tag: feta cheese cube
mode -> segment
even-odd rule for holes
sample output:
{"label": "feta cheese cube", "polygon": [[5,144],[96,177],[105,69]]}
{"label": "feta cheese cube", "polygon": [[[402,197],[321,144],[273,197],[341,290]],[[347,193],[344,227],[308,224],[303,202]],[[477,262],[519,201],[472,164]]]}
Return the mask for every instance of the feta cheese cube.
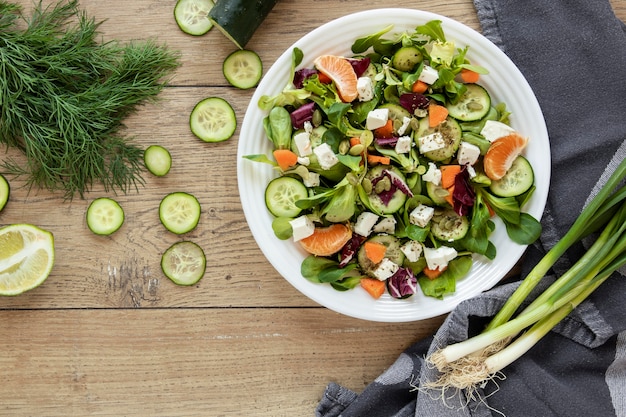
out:
{"label": "feta cheese cube", "polygon": [[506,136],[510,134],[515,132],[515,130],[509,126],[504,123],[497,121],[487,120],[483,128],[480,133],[486,139],[490,142],[492,142],[501,137]]}
{"label": "feta cheese cube", "polygon": [[379,108],[369,112],[366,121],[366,129],[373,130],[386,125],[389,116],[389,109],[385,108]]}
{"label": "feta cheese cube", "polygon": [[413,240],[409,240],[404,244],[400,248],[406,257],[409,262],[417,262],[419,259],[423,251],[423,247],[421,243],[417,241]]}
{"label": "feta cheese cube", "polygon": [[379,216],[374,213],[368,212],[362,212],[358,217],[353,229],[354,232],[364,237],[369,236],[372,230],[373,226],[378,222]]}
{"label": "feta cheese cube", "polygon": [[298,157],[297,159],[297,163],[301,165],[308,166],[310,163],[310,158],[308,157]]}
{"label": "feta cheese cube", "polygon": [[314,231],[315,227],[313,223],[305,214],[294,219],[289,221],[293,231],[293,240],[298,241],[302,239],[312,235]]}
{"label": "feta cheese cube", "polygon": [[339,161],[335,154],[331,148],[327,143],[323,143],[313,149],[313,153],[317,156],[318,161],[321,167],[326,170],[331,169],[334,165],[338,163]]}
{"label": "feta cheese cube", "polygon": [[408,153],[411,149],[412,142],[412,138],[409,136],[401,136],[396,143],[395,147],[395,151],[400,154],[403,153]]}
{"label": "feta cheese cube", "polygon": [[313,129],[312,123],[309,121],[305,121],[304,124],[304,128],[305,132],[306,132],[310,134],[312,133]]}
{"label": "feta cheese cube", "polygon": [[467,171],[469,175],[470,178],[472,178],[476,177],[477,174],[473,166],[469,165],[467,167]]}
{"label": "feta cheese cube", "polygon": [[424,247],[423,252],[429,269],[439,269],[447,267],[448,263],[457,256],[457,251],[453,248],[445,246],[442,246],[438,248],[432,248]]}
{"label": "feta cheese cube", "polygon": [[309,156],[312,152],[312,148],[310,138],[310,133],[305,131],[296,134],[293,138],[295,144],[298,150],[300,156]]}
{"label": "feta cheese cube", "polygon": [[419,205],[412,210],[409,216],[409,221],[410,223],[421,227],[425,227],[429,223],[432,218],[434,214],[434,208],[428,206],[420,203]]}
{"label": "feta cheese cube", "polygon": [[359,101],[371,101],[374,97],[374,90],[372,81],[370,77],[365,76],[358,78],[357,83],[357,87],[358,97]]}
{"label": "feta cheese cube", "polygon": [[419,149],[422,154],[433,151],[441,149],[445,147],[445,141],[443,135],[439,132],[434,132],[434,133],[418,138]]}
{"label": "feta cheese cube", "polygon": [[303,179],[303,184],[307,187],[316,187],[320,185],[320,174],[313,172],[309,171],[307,177]]}
{"label": "feta cheese cube", "polygon": [[402,125],[398,129],[397,131],[398,135],[404,135],[408,128],[410,124],[412,118],[404,116],[406,117],[403,117]]}
{"label": "feta cheese cube", "polygon": [[421,176],[424,181],[433,183],[435,185],[440,185],[441,183],[442,174],[440,169],[439,169],[435,163],[431,162],[429,162],[429,167],[426,173]]}
{"label": "feta cheese cube", "polygon": [[426,65],[425,65],[422,71],[418,77],[419,80],[427,84],[431,85],[437,81],[439,77],[438,71],[430,66]]}
{"label": "feta cheese cube", "polygon": [[384,233],[391,234],[395,233],[395,227],[397,222],[394,217],[384,217],[373,227],[373,231],[377,233]]}
{"label": "feta cheese cube", "polygon": [[459,146],[457,157],[459,165],[474,165],[478,159],[480,155],[480,148],[473,144],[463,141],[462,141]]}
{"label": "feta cheese cube", "polygon": [[389,278],[397,272],[399,268],[399,266],[388,258],[384,258],[378,265],[373,272],[374,277],[381,281],[383,281]]}

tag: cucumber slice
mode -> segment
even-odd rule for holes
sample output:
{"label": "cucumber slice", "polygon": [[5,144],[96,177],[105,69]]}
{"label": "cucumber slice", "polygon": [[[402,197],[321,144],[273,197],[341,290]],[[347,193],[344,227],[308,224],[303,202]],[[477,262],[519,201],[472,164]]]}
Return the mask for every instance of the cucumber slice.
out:
{"label": "cucumber slice", "polygon": [[217,97],[209,97],[197,103],[191,113],[190,118],[190,128],[193,134],[205,142],[219,142],[227,140],[234,134],[237,124],[236,115],[231,105],[224,99]]}
{"label": "cucumber slice", "polygon": [[[405,256],[401,249],[401,243],[399,239],[392,235],[384,234],[380,234],[370,237],[368,240],[373,242],[380,243],[386,246],[385,257],[399,265],[403,264]],[[357,256],[357,261],[364,274],[371,276],[376,267],[376,266],[367,256],[365,252],[364,245],[360,246]]]}
{"label": "cucumber slice", "polygon": [[[394,192],[387,204],[386,205],[379,195],[382,192],[377,192],[377,187],[384,187],[383,182],[390,181],[387,177],[378,182],[378,184],[373,186],[371,191],[368,196],[369,198],[369,202],[373,209],[382,214],[391,214],[396,212],[405,205],[407,195],[399,189]],[[387,165],[376,165],[366,173],[365,178],[370,181],[382,176],[384,170],[388,170],[397,176],[406,183],[405,177],[399,169],[393,166]]]}
{"label": "cucumber slice", "polygon": [[6,205],[8,201],[10,194],[10,186],[8,182],[4,176],[0,174],[0,211],[2,211]]}
{"label": "cucumber slice", "polygon": [[441,206],[449,204],[445,198],[449,193],[449,191],[440,186],[435,184],[431,182],[426,182],[426,189],[428,197],[432,200],[434,204]]}
{"label": "cucumber slice", "polygon": [[424,156],[434,161],[446,161],[453,157],[457,151],[462,138],[462,130],[458,122],[453,118],[449,116],[446,120],[434,128],[430,128],[427,117],[420,119],[419,125],[415,137],[418,138],[429,135],[438,131],[443,136],[445,147],[436,150],[425,152]]}
{"label": "cucumber slice", "polygon": [[404,72],[409,72],[413,70],[415,66],[422,62],[423,56],[420,50],[414,46],[405,46],[398,49],[392,58],[392,66],[397,69]]}
{"label": "cucumber slice", "polygon": [[202,248],[194,242],[186,241],[180,241],[169,247],[163,254],[161,260],[161,268],[164,274],[177,285],[189,286],[195,284],[203,277],[206,270],[206,257]]}
{"label": "cucumber slice", "polygon": [[168,150],[160,145],[150,145],[144,152],[144,163],[147,169],[155,176],[163,176],[167,174],[171,167],[172,159]]}
{"label": "cucumber slice", "polygon": [[265,193],[265,202],[268,209],[275,217],[285,217],[294,218],[300,214],[301,209],[296,206],[295,201],[308,197],[308,191],[305,185],[295,178],[283,176],[273,179],[266,188]]}
{"label": "cucumber slice", "polygon": [[499,180],[492,181],[489,187],[492,193],[501,197],[514,197],[524,193],[530,189],[534,182],[534,172],[531,165],[527,159],[520,155],[513,161],[512,165],[507,172],[504,177]]}
{"label": "cucumber slice", "polygon": [[165,196],[162,200],[159,206],[159,213],[160,221],[167,230],[176,234],[183,234],[189,232],[195,228],[199,222],[201,211],[201,206],[195,196],[185,192],[174,192]]}
{"label": "cucumber slice", "polygon": [[471,121],[480,120],[488,114],[491,108],[491,99],[489,94],[482,86],[475,84],[466,84],[467,90],[459,99],[456,103],[447,103],[446,108],[448,109],[449,115],[458,120],[465,121]]}
{"label": "cucumber slice", "polygon": [[213,23],[209,20],[208,15],[214,4],[214,0],[178,0],[174,8],[174,15],[176,23],[183,32],[195,36],[199,36],[205,34],[213,27]]}
{"label": "cucumber slice", "polygon": [[101,235],[110,235],[119,229],[122,225],[125,218],[124,211],[117,201],[106,197],[102,197],[96,199],[91,202],[87,210],[86,217],[87,224],[89,228],[94,234]]}
{"label": "cucumber slice", "polygon": [[256,86],[262,77],[263,68],[261,59],[256,52],[249,50],[236,50],[226,57],[222,66],[223,74],[227,81],[233,86],[242,89],[248,89]]}
{"label": "cucumber slice", "polygon": [[437,209],[431,221],[430,230],[434,237],[443,241],[449,242],[461,239],[466,235],[469,229],[469,219],[465,216],[459,216],[453,209],[450,208],[446,209]]}

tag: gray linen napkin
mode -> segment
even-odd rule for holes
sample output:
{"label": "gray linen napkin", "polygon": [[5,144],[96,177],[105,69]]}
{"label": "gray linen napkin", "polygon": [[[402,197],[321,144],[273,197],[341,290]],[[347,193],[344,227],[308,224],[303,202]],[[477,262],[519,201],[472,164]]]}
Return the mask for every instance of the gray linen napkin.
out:
{"label": "gray linen napkin", "polygon": [[[467,398],[463,392],[444,392],[445,400],[437,396],[442,394],[424,389],[424,383],[436,379],[436,372],[425,364],[424,357],[440,346],[463,340],[476,333],[495,313],[519,283],[508,282],[461,304],[449,315],[434,337],[419,341],[402,353],[395,363],[359,394],[333,382],[329,383],[316,410],[317,417],[407,417],[486,416],[499,415],[529,417],[626,416],[626,310],[623,299],[626,289],[626,282],[617,273],[522,358],[505,369],[503,379],[488,384],[473,398]],[[548,202],[542,221],[544,229],[540,242],[529,248],[524,258],[524,272],[529,270],[564,233],[587,202],[626,155],[626,26],[616,18],[608,0],[474,0],[483,33],[512,59],[526,77],[538,98],[547,122],[552,152],[552,180]],[[568,252],[569,258],[555,266],[553,274],[558,275],[580,256],[581,246]]]}

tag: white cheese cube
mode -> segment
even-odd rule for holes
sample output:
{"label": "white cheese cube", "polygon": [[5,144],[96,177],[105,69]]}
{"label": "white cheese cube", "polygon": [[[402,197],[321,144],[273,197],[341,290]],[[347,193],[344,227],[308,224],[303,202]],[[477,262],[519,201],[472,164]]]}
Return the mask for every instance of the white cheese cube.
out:
{"label": "white cheese cube", "polygon": [[316,187],[320,185],[320,174],[313,172],[309,171],[307,177],[303,179],[303,184],[307,187]]}
{"label": "white cheese cube", "polygon": [[373,130],[386,125],[389,116],[389,109],[385,108],[379,108],[369,112],[366,121],[366,129]]}
{"label": "white cheese cube", "polygon": [[483,128],[480,133],[486,139],[490,142],[492,142],[501,137],[507,136],[515,131],[514,129],[504,123],[497,121],[487,120]]}
{"label": "white cheese cube", "polygon": [[374,90],[372,81],[370,77],[365,76],[358,78],[357,83],[357,87],[358,97],[359,101],[371,101],[374,97]]}
{"label": "white cheese cube", "polygon": [[445,141],[443,135],[439,132],[434,132],[434,133],[418,138],[419,149],[422,154],[433,151],[441,149],[445,147]]}
{"label": "white cheese cube", "polygon": [[397,131],[398,135],[404,135],[408,128],[410,124],[412,118],[404,116],[403,118],[402,125],[398,129]]}
{"label": "white cheese cube", "polygon": [[301,165],[308,166],[310,163],[310,158],[308,157],[298,157],[297,159],[297,163]]}
{"label": "white cheese cube", "polygon": [[353,229],[354,232],[364,237],[369,236],[372,230],[373,226],[378,222],[379,216],[373,213],[369,212],[362,212],[358,217]]}
{"label": "white cheese cube", "polygon": [[312,235],[314,232],[315,227],[313,223],[305,214],[294,219],[289,221],[293,231],[293,240],[298,241],[302,239]]}
{"label": "white cheese cube", "polygon": [[432,248],[424,247],[423,252],[429,269],[441,269],[447,266],[449,262],[457,256],[457,251],[453,248],[445,246],[442,246],[438,248]]}
{"label": "white cheese cube", "polygon": [[426,173],[421,176],[424,181],[433,183],[435,185],[440,185],[441,183],[442,174],[440,169],[439,169],[435,163],[431,162],[429,162],[429,167]]}
{"label": "white cheese cube", "polygon": [[381,281],[384,281],[392,276],[398,271],[399,267],[397,264],[385,257],[379,264],[373,272],[374,277]]}
{"label": "white cheese cube", "polygon": [[309,156],[312,152],[312,148],[310,138],[310,134],[305,131],[296,134],[293,138],[295,144],[298,150],[300,156]]}
{"label": "white cheese cube", "polygon": [[326,143],[322,143],[322,144],[318,146],[313,149],[313,153],[317,156],[318,161],[323,170],[327,170],[331,169],[334,165],[338,163],[339,161],[330,146]]}
{"label": "white cheese cube", "polygon": [[477,161],[480,156],[480,148],[473,144],[463,141],[462,141],[459,146],[457,158],[459,165],[474,165]]}
{"label": "white cheese cube", "polygon": [[469,165],[467,167],[467,171],[469,175],[470,178],[474,178],[477,175],[475,170],[473,166]]}
{"label": "white cheese cube", "polygon": [[304,128],[305,132],[306,132],[310,134],[312,133],[313,129],[312,123],[309,121],[305,121],[304,124]]}
{"label": "white cheese cube", "polygon": [[422,71],[418,77],[419,80],[427,84],[431,85],[437,81],[439,77],[438,71],[430,66],[426,65],[425,65]]}
{"label": "white cheese cube", "polygon": [[423,251],[423,247],[421,243],[417,241],[413,240],[409,240],[409,241],[402,245],[400,249],[404,254],[409,262],[417,262],[419,259]]}
{"label": "white cheese cube", "polygon": [[412,210],[409,216],[409,223],[422,227],[426,227],[426,226],[432,218],[434,214],[434,208],[428,206],[423,204],[420,204]]}
{"label": "white cheese cube", "polygon": [[395,227],[397,222],[394,217],[384,217],[373,227],[373,231],[377,233],[384,233],[391,234],[395,233]]}
{"label": "white cheese cube", "polygon": [[396,143],[395,147],[395,151],[400,154],[403,153],[408,153],[411,149],[412,142],[412,138],[409,136],[401,136]]}

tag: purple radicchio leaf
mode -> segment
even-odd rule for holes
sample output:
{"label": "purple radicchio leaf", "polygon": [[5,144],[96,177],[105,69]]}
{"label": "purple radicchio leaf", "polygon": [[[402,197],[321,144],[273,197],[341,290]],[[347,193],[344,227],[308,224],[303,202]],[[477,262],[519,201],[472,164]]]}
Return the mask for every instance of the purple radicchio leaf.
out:
{"label": "purple radicchio leaf", "polygon": [[369,66],[370,64],[370,60],[369,56],[361,59],[348,59],[348,60],[352,66],[357,76],[357,77],[361,77],[365,72]]}
{"label": "purple radicchio leaf", "polygon": [[343,247],[340,253],[340,258],[339,267],[342,268],[344,267],[353,259],[362,243],[366,240],[366,237],[360,235],[356,233],[353,233],[351,238]]}
{"label": "purple radicchio leaf", "polygon": [[378,145],[388,147],[395,147],[396,144],[398,140],[398,137],[390,137],[386,138],[378,137],[376,138],[375,139],[375,143]]}
{"label": "purple radicchio leaf", "polygon": [[407,110],[412,114],[414,113],[416,109],[427,109],[431,100],[422,94],[416,93],[405,93],[400,96],[400,105]]}
{"label": "purple radicchio leaf", "polygon": [[296,71],[295,70],[293,82],[295,88],[299,89],[303,87],[304,80],[318,73],[317,70],[310,68],[303,68]]}
{"label": "purple radicchio leaf", "polygon": [[411,296],[417,292],[417,280],[410,268],[401,267],[388,279],[387,284],[388,290],[391,296],[395,298],[406,298]]}
{"label": "purple radicchio leaf", "polygon": [[470,183],[469,173],[466,166],[463,166],[460,172],[455,177],[453,196],[454,210],[460,216],[464,216],[468,214],[475,201],[475,192]]}
{"label": "purple radicchio leaf", "polygon": [[374,186],[385,177],[389,178],[391,182],[391,186],[390,189],[377,194],[381,200],[384,205],[388,205],[388,204],[393,197],[394,193],[399,190],[408,196],[413,198],[413,193],[403,179],[393,172],[384,168],[381,175],[373,179],[372,180],[372,185]]}
{"label": "purple radicchio leaf", "polygon": [[304,122],[312,120],[315,107],[315,102],[310,102],[301,106],[290,114],[291,118],[292,125],[294,129],[300,129],[304,127]]}

